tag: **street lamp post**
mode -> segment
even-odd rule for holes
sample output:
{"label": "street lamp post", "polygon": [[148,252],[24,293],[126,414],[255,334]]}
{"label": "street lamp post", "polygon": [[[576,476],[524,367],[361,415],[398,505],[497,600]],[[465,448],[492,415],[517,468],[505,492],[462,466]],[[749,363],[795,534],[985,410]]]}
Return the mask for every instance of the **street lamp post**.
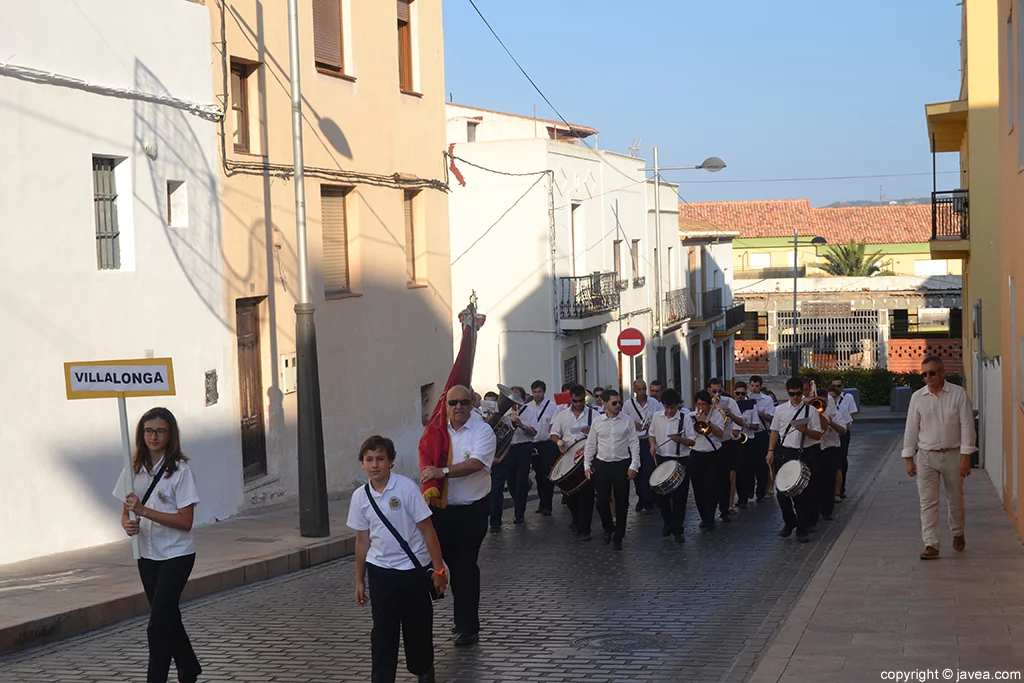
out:
{"label": "street lamp post", "polygon": [[[794,225],[793,248],[793,316],[791,362],[791,377],[799,377],[800,353],[797,338],[797,326],[799,315],[797,295],[798,285],[798,249],[799,241],[798,228]],[[807,244],[818,246],[826,244],[828,240],[819,236],[815,236]]]}
{"label": "street lamp post", "polygon": [[297,0],[288,0],[289,56],[293,149],[296,232],[296,247],[298,259],[298,302],[295,306],[296,318],[296,329],[298,428],[298,485],[300,516],[300,535],[306,537],[324,537],[330,535],[324,446],[317,353],[314,307],[309,293],[302,132],[302,119],[300,77],[300,60]]}
{"label": "street lamp post", "polygon": [[[717,157],[710,157],[704,160],[700,165],[692,166],[659,167],[658,146],[653,146],[653,168],[645,168],[643,172],[653,172],[655,188],[655,221],[656,237],[655,282],[657,328],[658,343],[659,347],[663,345],[663,325],[660,266],[663,255],[661,240],[660,219],[660,171],[692,170],[703,170],[711,172],[717,172],[726,168],[725,162]],[[659,375],[658,379],[663,380]]]}

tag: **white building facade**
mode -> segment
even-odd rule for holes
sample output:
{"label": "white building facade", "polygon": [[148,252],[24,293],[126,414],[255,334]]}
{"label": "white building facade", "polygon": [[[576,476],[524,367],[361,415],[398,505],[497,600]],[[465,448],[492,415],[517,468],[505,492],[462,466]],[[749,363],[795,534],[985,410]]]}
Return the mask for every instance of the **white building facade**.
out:
{"label": "white building facade", "polygon": [[[580,382],[588,388],[628,386],[634,378],[660,378],[688,395],[690,384],[687,339],[696,306],[689,288],[686,255],[679,236],[677,187],[662,182],[660,201],[660,239],[654,199],[655,185],[645,172],[646,160],[592,148],[595,129],[449,104],[447,128],[450,153],[452,287],[456,299],[475,291],[488,320],[479,335],[474,370],[474,387],[481,394],[499,384],[527,386],[536,379],[545,381],[550,393],[566,382]],[[639,329],[648,341],[645,351],[634,359],[620,354],[615,340],[625,326]]]}
{"label": "white building facade", "polygon": [[66,401],[63,362],[168,356],[173,358],[177,396],[128,399],[130,429],[146,409],[161,404],[174,412],[181,426],[182,445],[196,473],[201,501],[196,512],[197,524],[225,518],[238,510],[242,495],[241,457],[233,385],[233,345],[221,303],[219,173],[215,123],[195,113],[219,109],[211,81],[209,8],[185,0],[140,3],[127,0],[59,0],[43,3],[6,3],[0,39],[11,62],[0,69],[0,142],[6,159],[0,170],[0,203],[4,208],[1,228],[9,246],[0,255],[0,326],[9,363],[4,374],[6,389],[0,399],[0,517],[3,526],[0,564],[125,538],[119,522],[120,505],[111,494],[123,461],[116,399]]}

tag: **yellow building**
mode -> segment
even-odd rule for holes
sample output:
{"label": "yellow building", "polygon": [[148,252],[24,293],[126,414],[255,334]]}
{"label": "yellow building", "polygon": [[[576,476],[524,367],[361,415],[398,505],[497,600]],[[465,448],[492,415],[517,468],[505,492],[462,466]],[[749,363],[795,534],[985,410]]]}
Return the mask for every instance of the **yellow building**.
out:
{"label": "yellow building", "polygon": [[[1001,345],[1001,289],[998,270],[994,266],[1000,259],[999,211],[1000,199],[998,164],[1000,136],[999,119],[998,40],[997,0],[963,0],[961,35],[961,87],[957,100],[926,105],[928,140],[934,154],[952,152],[959,154],[960,182],[953,188],[936,186],[932,196],[933,222],[930,245],[933,258],[963,260],[964,356],[965,384],[974,394],[976,408],[980,397],[975,375],[983,356],[990,359],[1000,356]],[[982,325],[978,330],[976,304],[980,298],[982,307]],[[984,349],[979,345],[979,331]]]}
{"label": "yellow building", "polygon": [[997,15],[991,18],[998,34],[999,82],[1002,88],[998,114],[999,148],[1000,213],[1001,277],[999,284],[1002,297],[999,313],[1003,319],[1001,348],[1007,352],[1000,360],[1003,394],[999,407],[1001,411],[1001,451],[1005,456],[1003,486],[997,487],[1002,492],[1004,504],[1016,523],[1018,534],[1024,539],[1024,523],[1018,503],[1018,494],[1024,484],[1024,417],[1020,408],[1024,395],[1024,306],[1017,293],[1018,281],[1024,282],[1024,261],[1021,256],[1024,245],[1024,173],[1024,137],[1021,133],[1024,122],[1024,64],[1024,2],[1020,0],[999,0]]}
{"label": "yellow building", "polygon": [[[416,449],[425,411],[431,411],[452,363],[452,314],[447,201],[444,164],[445,126],[442,13],[440,3],[417,1],[298,0],[310,286],[316,310],[324,435],[329,491],[349,489],[362,477],[355,455],[362,440],[377,432],[395,440],[400,471],[418,470]],[[257,506],[297,495],[295,359],[295,316],[297,269],[290,92],[287,3],[252,0],[208,1],[213,25],[213,76],[216,93],[222,93],[228,116],[220,128],[223,222],[221,241],[193,259],[223,258],[225,277],[225,328],[237,341],[235,397],[238,402],[247,506]]]}

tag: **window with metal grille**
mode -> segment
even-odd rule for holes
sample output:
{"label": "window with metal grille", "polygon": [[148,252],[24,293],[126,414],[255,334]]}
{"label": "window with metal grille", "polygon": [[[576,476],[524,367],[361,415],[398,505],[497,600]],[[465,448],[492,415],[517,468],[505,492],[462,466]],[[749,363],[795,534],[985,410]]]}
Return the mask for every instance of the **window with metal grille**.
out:
{"label": "window with metal grille", "polygon": [[94,206],[97,258],[97,266],[99,270],[119,269],[121,264],[120,251],[115,168],[119,162],[116,158],[94,156],[92,160],[94,187]]}
{"label": "window with metal grille", "polygon": [[338,73],[343,72],[343,41],[341,0],[313,0],[314,59],[317,68]]}
{"label": "window with metal grille", "polygon": [[578,381],[578,357],[574,356],[563,360],[563,382],[576,384]]}
{"label": "window with metal grille", "polygon": [[399,61],[399,71],[400,89],[404,91],[413,91],[413,70],[411,14],[410,7],[412,0],[397,0],[398,57]]}
{"label": "window with metal grille", "polygon": [[404,192],[404,211],[405,243],[407,282],[411,284],[416,282],[417,278],[416,267],[415,242],[415,229],[414,200],[418,192],[408,190]]}
{"label": "window with metal grille", "polygon": [[331,186],[321,186],[321,205],[323,249],[324,287],[326,299],[347,294],[351,292],[347,246],[347,230],[346,197],[351,188]]}
{"label": "window with metal grille", "polygon": [[631,240],[631,251],[632,277],[635,279],[640,277],[640,261],[639,256],[640,252],[639,250],[640,240]]}
{"label": "window with metal grille", "polygon": [[643,353],[634,357],[634,379],[644,379],[644,374]]}
{"label": "window with metal grille", "polygon": [[746,311],[743,326],[736,333],[737,338],[747,341],[758,340],[767,340],[767,314],[753,311]]}
{"label": "window with metal grille", "polygon": [[233,135],[233,144],[235,152],[250,152],[250,129],[248,79],[251,70],[248,65],[232,61],[230,79],[230,90],[231,106],[234,126]]}
{"label": "window with metal grille", "polygon": [[422,426],[426,426],[429,422],[432,413],[434,400],[433,396],[434,392],[434,383],[422,385],[420,390],[421,396],[421,422]]}
{"label": "window with metal grille", "polygon": [[621,248],[622,240],[615,240],[613,243],[613,270],[615,274],[616,283],[617,282],[622,279],[621,271],[622,267],[621,260]]}

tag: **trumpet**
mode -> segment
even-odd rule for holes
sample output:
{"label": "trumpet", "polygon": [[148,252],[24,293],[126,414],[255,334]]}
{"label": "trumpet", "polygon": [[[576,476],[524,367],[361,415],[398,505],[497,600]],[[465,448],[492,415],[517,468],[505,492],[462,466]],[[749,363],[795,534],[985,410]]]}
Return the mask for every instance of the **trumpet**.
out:
{"label": "trumpet", "polygon": [[746,433],[741,431],[740,434],[739,439],[739,443],[742,444],[746,444],[749,439],[749,438]]}

